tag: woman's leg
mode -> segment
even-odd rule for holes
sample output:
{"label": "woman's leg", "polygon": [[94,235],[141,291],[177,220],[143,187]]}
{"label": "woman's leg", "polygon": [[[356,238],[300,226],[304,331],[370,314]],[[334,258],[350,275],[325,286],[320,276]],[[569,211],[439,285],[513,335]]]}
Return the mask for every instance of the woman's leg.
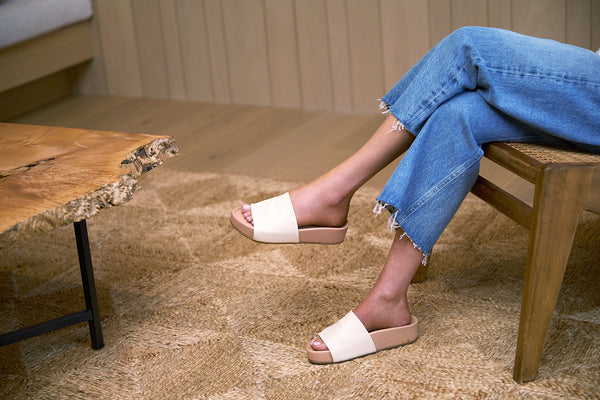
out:
{"label": "woman's leg", "polygon": [[[412,321],[408,303],[407,293],[409,285],[423,259],[423,252],[416,248],[407,236],[403,236],[402,230],[397,230],[385,263],[374,286],[366,297],[353,311],[368,331],[372,331],[382,329],[407,325]],[[311,347],[315,350],[327,350],[327,347],[317,335],[311,342]]]}
{"label": "woman's leg", "polygon": [[419,134],[386,184],[377,200],[381,206],[391,212],[391,226],[401,228],[426,255],[430,254],[434,244],[452,218],[477,178],[479,171],[479,161],[483,155],[482,144],[495,141],[535,142],[542,143],[548,140],[547,135],[520,122],[493,108],[475,90],[457,95],[437,108],[424,125]]}
{"label": "woman's leg", "polygon": [[[397,138],[388,134],[394,120],[388,119],[363,148],[348,160],[311,184],[290,193],[299,226],[311,225],[340,226],[346,221],[349,202],[356,189],[386,165],[405,151],[414,138],[408,132],[418,135],[435,110],[448,100],[465,91],[477,92],[488,104],[510,117],[552,136],[580,144],[593,151],[600,151],[600,133],[597,128],[600,124],[600,75],[596,74],[600,66],[600,57],[591,51],[544,39],[534,38],[495,28],[467,27],[456,30],[437,45],[398,82],[382,100],[389,105],[389,111],[406,127]],[[246,206],[245,218],[252,223],[250,208]]]}
{"label": "woman's leg", "polygon": [[[414,140],[414,136],[407,131],[399,128],[396,120],[393,116],[389,116],[366,143],[355,153],[345,161],[307,185],[289,192],[297,221],[299,226],[315,225],[320,226],[341,226],[346,222],[350,201],[356,190],[377,173],[391,162],[404,153]],[[252,216],[249,206],[245,205],[245,210],[244,214],[248,222],[252,222]]]}
{"label": "woman's leg", "polygon": [[[415,272],[454,215],[478,176],[479,162],[483,154],[480,144],[496,140],[513,141],[544,141],[544,135],[499,112],[488,104],[477,92],[464,92],[443,104],[432,114],[388,181],[377,200],[392,212],[393,226],[398,228],[387,259],[376,283],[354,312],[369,331],[406,325],[410,320],[410,312],[406,295]],[[326,345],[317,337],[310,343],[314,350],[326,350]]]}
{"label": "woman's leg", "polygon": [[[398,233],[378,282],[354,312],[368,329],[396,326],[410,314],[406,300],[407,287],[424,254],[429,254],[433,245],[465,197],[477,176],[478,162],[482,155],[481,144],[494,140],[533,141],[540,142],[563,139],[580,144],[593,151],[600,150],[600,135],[597,131],[600,121],[597,111],[600,104],[600,79],[596,74],[600,61],[593,52],[545,40],[532,38],[492,28],[462,28],[453,33],[430,52],[383,98],[392,113],[403,125],[399,141],[384,140],[384,152],[379,150],[381,135],[376,133],[369,143],[347,162],[303,188],[290,193],[299,225],[339,225],[345,222],[350,199],[358,187],[410,146],[408,152],[378,199],[380,205],[392,211],[393,226],[402,228],[408,236]],[[326,222],[327,215],[334,215],[338,220]],[[377,312],[391,307],[397,312]],[[313,347],[318,350],[324,345],[315,343]],[[417,136],[412,144],[413,138],[408,130]],[[248,212],[245,217],[251,222],[251,216]]]}

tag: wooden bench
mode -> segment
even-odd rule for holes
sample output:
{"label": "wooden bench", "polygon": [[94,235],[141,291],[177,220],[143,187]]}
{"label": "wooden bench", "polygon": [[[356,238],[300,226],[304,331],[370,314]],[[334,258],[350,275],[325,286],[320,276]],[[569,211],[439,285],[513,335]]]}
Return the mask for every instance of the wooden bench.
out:
{"label": "wooden bench", "polygon": [[[530,231],[519,330],[513,376],[518,383],[534,380],[540,363],[548,331],[556,304],[580,215],[584,209],[600,213],[600,155],[588,153],[574,148],[554,147],[522,143],[492,143],[484,146],[485,157],[536,186],[532,207],[483,177],[479,176],[471,192]],[[414,283],[426,279],[427,268],[423,265],[415,276]]]}

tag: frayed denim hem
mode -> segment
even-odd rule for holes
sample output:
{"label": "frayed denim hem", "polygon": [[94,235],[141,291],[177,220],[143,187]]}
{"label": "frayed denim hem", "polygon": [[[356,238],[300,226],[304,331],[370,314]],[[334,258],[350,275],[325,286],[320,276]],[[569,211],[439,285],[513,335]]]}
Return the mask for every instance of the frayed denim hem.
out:
{"label": "frayed denim hem", "polygon": [[[390,109],[390,105],[384,101],[380,99],[378,100],[380,101],[379,108],[380,112],[385,115],[393,115]],[[405,125],[399,120],[394,116],[395,119],[392,127],[392,131],[396,132],[403,131],[407,131],[407,129]]]}
{"label": "frayed denim hem", "polygon": [[[394,233],[397,229],[402,229],[396,218],[399,211],[393,206],[385,203],[378,199],[373,211],[376,216],[380,215],[383,209],[388,210],[391,214],[388,220],[388,229]],[[399,239],[400,240],[406,237],[410,240],[414,248],[418,249],[423,255],[423,260],[422,258],[421,264],[425,266],[428,260],[428,254],[422,250],[419,246],[404,230]]]}

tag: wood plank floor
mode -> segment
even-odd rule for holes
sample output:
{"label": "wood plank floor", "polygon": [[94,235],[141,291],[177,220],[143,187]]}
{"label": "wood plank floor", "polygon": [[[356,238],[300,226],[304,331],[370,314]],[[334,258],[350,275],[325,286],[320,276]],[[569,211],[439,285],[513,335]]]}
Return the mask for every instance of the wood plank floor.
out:
{"label": "wood plank floor", "polygon": [[[305,182],[313,179],[339,163],[356,151],[371,135],[385,118],[379,114],[349,114],[320,111],[313,112],[287,108],[227,105],[208,103],[112,97],[100,97],[77,96],[67,98],[15,119],[11,122],[113,131],[162,134],[175,136],[181,155],[168,163],[169,168],[197,172],[226,172],[265,177],[281,180]],[[496,179],[501,185],[530,203],[532,196],[530,184],[484,160],[482,164],[482,175]],[[367,183],[381,189],[398,162],[394,162]]]}

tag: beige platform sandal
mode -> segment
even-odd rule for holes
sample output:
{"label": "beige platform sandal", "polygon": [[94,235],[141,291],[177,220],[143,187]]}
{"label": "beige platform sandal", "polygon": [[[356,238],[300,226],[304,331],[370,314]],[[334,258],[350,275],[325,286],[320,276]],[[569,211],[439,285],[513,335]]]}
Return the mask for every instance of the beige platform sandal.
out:
{"label": "beige platform sandal", "polygon": [[317,364],[324,364],[335,363],[349,360],[384,350],[412,343],[417,339],[417,331],[418,321],[416,317],[411,316],[411,323],[406,326],[384,329],[368,332],[356,315],[351,310],[347,315],[334,324],[323,330],[319,336],[327,346],[329,350],[315,351],[309,343],[307,349],[307,355],[310,362]]}
{"label": "beige platform sandal", "polygon": [[234,209],[231,214],[230,220],[233,227],[244,236],[257,242],[270,243],[304,243],[327,244],[338,244],[344,240],[348,227],[348,221],[341,227],[304,226],[299,228],[288,192],[282,195],[256,203],[251,204],[252,213],[254,224],[249,223],[245,218],[240,207]]}

